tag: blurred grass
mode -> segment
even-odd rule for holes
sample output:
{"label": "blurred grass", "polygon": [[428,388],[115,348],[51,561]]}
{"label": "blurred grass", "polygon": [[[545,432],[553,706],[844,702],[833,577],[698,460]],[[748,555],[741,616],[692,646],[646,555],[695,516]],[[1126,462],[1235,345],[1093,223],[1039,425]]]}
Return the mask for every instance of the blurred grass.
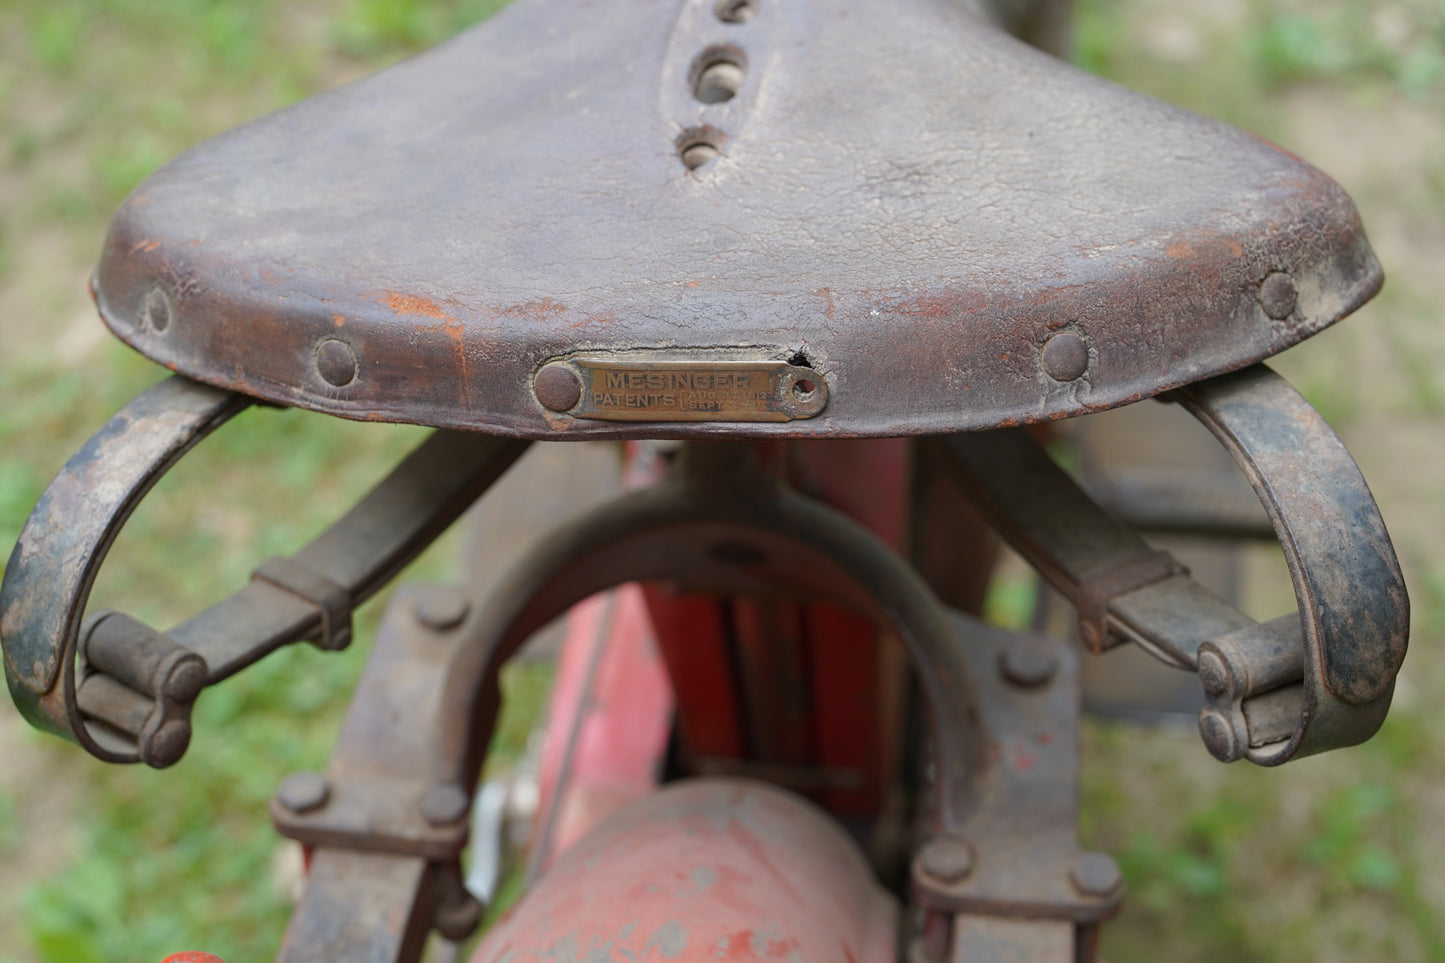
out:
{"label": "blurred grass", "polygon": [[[258,114],[365,73],[441,40],[501,6],[496,0],[335,0],[301,3],[254,0],[16,0],[0,8],[0,309],[0,543],[9,546],[48,479],[111,412],[166,372],[100,337],[82,282],[112,209],[146,175],[187,146]],[[290,909],[285,880],[274,865],[280,847],[266,815],[267,801],[284,773],[323,766],[366,652],[362,645],[338,656],[292,646],[203,695],[197,704],[195,746],[178,766],[163,772],[92,765],[53,738],[18,736],[43,763],[46,785],[0,780],[0,863],[28,877],[0,896],[0,962],[75,963],[116,959],[155,960],[180,949],[206,949],[238,962],[274,957]],[[152,624],[169,624],[242,585],[259,560],[295,549],[349,504],[426,433],[416,428],[345,423],[301,412],[260,409],[247,412],[204,444],[154,490],[112,552],[93,602],[115,601]],[[66,828],[33,853],[23,823],[57,807]],[[451,572],[454,545],[446,542],[415,565],[409,577],[440,578]],[[367,639],[379,613],[373,604],[358,616],[358,638]],[[535,705],[537,681],[524,671],[519,680]],[[519,721],[502,720],[514,743]]]}
{"label": "blurred grass", "polygon": [[[365,73],[434,43],[496,10],[499,0],[13,0],[0,7],[0,479],[0,545],[10,545],[44,484],[105,416],[164,373],[95,333],[82,285],[110,212],[141,178],[190,144],[258,114]],[[1216,766],[1192,737],[1100,724],[1088,728],[1084,835],[1091,845],[1118,854],[1133,889],[1123,918],[1105,931],[1111,963],[1151,960],[1445,959],[1442,894],[1427,854],[1440,852],[1435,776],[1445,758],[1427,699],[1402,700],[1381,735],[1365,747],[1271,772]],[[198,702],[196,751],[167,773],[94,766],[51,738],[22,736],[56,783],[0,782],[0,862],[24,877],[13,905],[0,898],[0,963],[156,959],[181,948],[206,948],[236,962],[273,956],[288,910],[265,803],[284,772],[322,766],[364,652],[324,655],[303,647],[270,658]],[[1437,2],[1230,3],[1185,11],[1147,0],[1079,0],[1077,58],[1089,69],[1289,144],[1291,92],[1318,86],[1343,101],[1439,105],[1445,78],[1445,8]],[[343,423],[297,412],[256,410],[221,432],[157,489],[116,548],[96,600],[120,599],[146,619],[162,625],[239,586],[258,560],[294,548],[359,493],[419,437],[413,429]],[[1312,400],[1340,427],[1366,423],[1388,394],[1398,417],[1438,418],[1445,384],[1427,349],[1438,306],[1429,286],[1407,274],[1393,278],[1380,303],[1392,312],[1383,337],[1389,383],[1362,377],[1352,345],[1332,333],[1317,340],[1329,348],[1284,362]],[[1415,560],[1416,640],[1445,640],[1445,574],[1432,554]],[[1379,185],[1380,197],[1421,217],[1445,211],[1445,164],[1437,162],[1406,182]],[[35,855],[25,819],[55,808],[72,834]],[[1027,613],[1029,586],[1004,583],[992,606],[1005,622]],[[445,545],[412,573],[437,578],[450,568]],[[369,608],[357,626],[363,639],[377,616]],[[536,702],[536,678],[518,680]],[[503,721],[515,744],[522,725]]]}
{"label": "blurred grass", "polygon": [[[1122,916],[1104,930],[1103,956],[1112,963],[1158,960],[1191,961],[1445,960],[1445,891],[1441,871],[1439,713],[1428,694],[1442,676],[1430,653],[1445,637],[1445,571],[1439,547],[1445,513],[1445,489],[1401,481],[1416,474],[1437,479],[1440,464],[1411,440],[1443,436],[1439,274],[1426,266],[1445,255],[1445,158],[1438,150],[1445,113],[1445,7],[1438,3],[1329,0],[1309,4],[1247,0],[1189,8],[1144,0],[1079,0],[1077,58],[1085,67],[1147,93],[1244,127],[1299,153],[1342,179],[1354,195],[1388,274],[1385,292],[1358,316],[1273,361],[1364,457],[1389,457],[1363,467],[1381,497],[1413,593],[1412,649],[1391,716],[1371,743],[1272,771],[1218,765],[1203,757],[1193,732],[1145,732],[1118,724],[1094,723],[1086,729],[1082,835],[1088,845],[1117,854],[1131,888]],[[1368,133],[1348,128],[1362,119],[1379,124]]]}

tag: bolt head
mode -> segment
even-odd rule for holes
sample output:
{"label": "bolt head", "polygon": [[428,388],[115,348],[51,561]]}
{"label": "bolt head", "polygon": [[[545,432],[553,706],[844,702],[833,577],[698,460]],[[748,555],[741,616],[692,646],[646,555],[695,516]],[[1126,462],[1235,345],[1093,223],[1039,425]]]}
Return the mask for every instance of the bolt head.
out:
{"label": "bolt head", "polygon": [[1209,752],[1221,762],[1234,762],[1243,756],[1243,749],[1231,721],[1224,713],[1214,709],[1206,708],[1200,712],[1198,725],[1200,736]]}
{"label": "bolt head", "polygon": [[148,738],[142,737],[140,746],[142,761],[153,768],[159,769],[166,768],[180,760],[188,747],[192,734],[192,728],[189,722],[181,719],[173,719],[163,722]]}
{"label": "bolt head", "polygon": [[357,358],[353,348],[344,341],[336,338],[328,338],[320,343],[315,350],[314,361],[317,373],[322,380],[334,387],[343,387],[351,383],[356,377],[358,370]]}
{"label": "bolt head", "polygon": [[534,380],[534,389],[539,402],[548,409],[557,412],[565,412],[574,407],[580,399],[582,387],[580,378],[572,367],[562,362],[553,362],[542,367],[537,373]]}
{"label": "bolt head", "polygon": [[998,660],[1001,675],[1010,684],[1023,688],[1035,688],[1047,684],[1053,677],[1057,669],[1057,661],[1055,656],[1032,642],[1020,642],[1001,653]]}
{"label": "bolt head", "polygon": [[1230,690],[1231,675],[1223,658],[1218,652],[1207,649],[1199,653],[1197,671],[1204,689],[1212,696],[1222,697]]}
{"label": "bolt head", "polygon": [[470,612],[470,603],[463,593],[453,587],[433,586],[425,589],[420,592],[413,604],[413,612],[419,623],[431,630],[439,632],[449,631],[460,625],[467,617]]}
{"label": "bolt head", "polygon": [[326,780],[321,774],[313,772],[298,772],[287,776],[282,782],[277,793],[277,798],[281,805],[299,816],[321,808],[329,801],[330,787]]}
{"label": "bolt head", "polygon": [[188,656],[177,660],[170,668],[160,688],[166,697],[181,703],[194,702],[206,685],[207,672],[204,662],[198,657]]}
{"label": "bolt head", "polygon": [[460,788],[450,783],[444,783],[433,786],[428,791],[422,802],[421,811],[423,818],[431,825],[441,827],[454,824],[463,818],[469,810],[471,801],[470,796]]}
{"label": "bolt head", "polygon": [[1083,336],[1076,331],[1065,330],[1052,335],[1042,346],[1040,358],[1042,368],[1049,377],[1057,381],[1066,382],[1077,380],[1086,372],[1089,361],[1089,352],[1088,345]]}
{"label": "bolt head", "polygon": [[963,881],[972,873],[975,861],[974,849],[968,841],[954,836],[941,836],[929,840],[920,851],[917,858],[917,866],[922,873],[943,884],[955,884]]}
{"label": "bolt head", "polygon": [[484,904],[474,896],[464,891],[461,895],[439,905],[435,911],[433,919],[433,926],[440,935],[451,942],[458,943],[465,941],[477,930],[486,908]]}
{"label": "bolt head", "polygon": [[1262,308],[1271,319],[1282,320],[1288,317],[1294,310],[1297,302],[1297,288],[1294,280],[1289,274],[1282,272],[1274,272],[1267,276],[1260,286],[1259,297]]}
{"label": "bolt head", "polygon": [[1124,884],[1122,874],[1114,859],[1106,854],[1100,853],[1086,853],[1077,858],[1070,870],[1070,880],[1077,892],[1083,896],[1097,898],[1107,898],[1118,894]]}

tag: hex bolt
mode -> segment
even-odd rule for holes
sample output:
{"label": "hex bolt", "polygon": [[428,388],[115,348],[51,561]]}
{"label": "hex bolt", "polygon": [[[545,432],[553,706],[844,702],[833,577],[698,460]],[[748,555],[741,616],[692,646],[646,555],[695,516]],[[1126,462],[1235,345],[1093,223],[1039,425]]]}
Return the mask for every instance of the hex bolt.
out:
{"label": "hex bolt", "polygon": [[944,884],[955,884],[963,881],[972,873],[975,861],[974,849],[967,840],[954,836],[939,836],[929,840],[918,854],[917,865],[920,871],[932,879]]}
{"label": "hex bolt", "polygon": [[1234,762],[1243,755],[1240,743],[1230,719],[1223,713],[1215,709],[1205,708],[1200,713],[1198,725],[1200,736],[1209,752],[1220,762]]}
{"label": "hex bolt", "polygon": [[421,813],[426,822],[435,827],[442,827],[454,824],[464,817],[469,809],[471,800],[468,794],[456,785],[448,783],[441,783],[428,790],[421,804]]}
{"label": "hex bolt", "polygon": [[1296,307],[1298,294],[1294,279],[1286,272],[1273,272],[1266,277],[1259,287],[1259,298],[1262,308],[1271,319],[1282,320],[1288,317]]}
{"label": "hex bolt", "polygon": [[1081,334],[1072,330],[1063,330],[1050,337],[1042,346],[1040,359],[1043,370],[1051,378],[1057,381],[1066,382],[1077,380],[1086,372],[1089,360],[1089,351],[1087,343]]}
{"label": "hex bolt", "polygon": [[544,407],[556,412],[564,412],[574,407],[581,398],[582,385],[579,377],[572,367],[562,362],[553,362],[542,367],[536,374],[534,381],[534,388],[537,399]]}
{"label": "hex bolt", "polygon": [[314,772],[298,772],[287,776],[282,782],[277,793],[277,798],[281,805],[293,813],[303,815],[325,806],[330,798],[330,786],[321,774]]}
{"label": "hex bolt", "polygon": [[333,387],[343,387],[355,380],[358,370],[358,363],[354,349],[346,342],[336,338],[328,338],[319,343],[315,351],[314,360],[316,370],[321,379]]}
{"label": "hex bolt", "polygon": [[1217,697],[1224,696],[1229,690],[1231,678],[1230,672],[1223,658],[1218,652],[1207,649],[1199,653],[1197,671],[1204,689],[1209,694]]}
{"label": "hex bolt", "polygon": [[450,631],[460,625],[470,613],[470,602],[460,591],[454,588],[442,586],[433,586],[422,591],[413,604],[413,614],[421,625],[433,631],[440,632]]}
{"label": "hex bolt", "polygon": [[1057,661],[1052,654],[1034,645],[1024,645],[1012,647],[999,654],[998,664],[1001,675],[1008,682],[1020,688],[1036,688],[1047,684],[1053,677],[1057,668]]}
{"label": "hex bolt", "polygon": [[1122,874],[1115,860],[1106,854],[1100,853],[1084,853],[1076,859],[1069,872],[1070,880],[1076,891],[1082,896],[1096,898],[1105,898],[1115,895],[1123,885]]}

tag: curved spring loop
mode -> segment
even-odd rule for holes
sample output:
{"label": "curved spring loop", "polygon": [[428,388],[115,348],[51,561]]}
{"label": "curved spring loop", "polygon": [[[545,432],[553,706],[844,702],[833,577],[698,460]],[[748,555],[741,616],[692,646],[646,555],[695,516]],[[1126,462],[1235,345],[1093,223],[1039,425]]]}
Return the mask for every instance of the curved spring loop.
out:
{"label": "curved spring loop", "polygon": [[251,403],[249,398],[173,376],[131,401],[83,446],[49,486],[24,527],[0,586],[0,631],[7,681],[17,706],[32,723],[76,742],[102,760],[164,767],[178,761],[190,742],[190,706],[203,687],[230,676],[285,643],[310,638],[324,648],[342,648],[350,640],[350,609],[375,592],[450,525],[526,448],[525,442],[453,431],[436,431],[348,513],[292,557],[264,562],[244,588],[163,634],[119,613],[84,614],[97,572],[121,528],[152,486],[192,447]]}
{"label": "curved spring loop", "polygon": [[1323,419],[1288,383],[1261,364],[1193,385],[1170,394],[1211,430],[1243,470],[1269,514],[1290,570],[1299,612],[1259,625],[1190,579],[1187,572],[1089,499],[1024,431],[1016,429],[952,436],[942,443],[956,478],[1001,534],[1079,609],[1081,639],[1095,651],[1120,640],[1132,640],[1168,663],[1199,672],[1208,698],[1199,723],[1207,748],[1223,762],[1245,757],[1263,766],[1365,741],[1384,720],[1406,648],[1409,610],[1402,574],[1372,495],[1349,453]]}

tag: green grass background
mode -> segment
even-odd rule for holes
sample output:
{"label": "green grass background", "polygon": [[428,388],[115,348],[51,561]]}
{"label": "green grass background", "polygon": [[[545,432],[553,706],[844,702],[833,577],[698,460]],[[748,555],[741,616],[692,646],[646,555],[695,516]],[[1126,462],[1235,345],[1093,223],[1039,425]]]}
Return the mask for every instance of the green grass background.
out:
{"label": "green grass background", "polygon": [[[109,214],[138,181],[180,150],[243,120],[373,70],[437,42],[494,12],[500,0],[12,0],[0,7],[0,545],[9,547],[47,480],[105,416],[164,373],[99,335],[83,289]],[[1366,747],[1270,772],[1215,765],[1191,737],[1099,723],[1087,731],[1085,838],[1118,855],[1133,889],[1125,915],[1107,931],[1108,960],[1445,960],[1445,882],[1439,869],[1445,739],[1427,691],[1401,703],[1380,736]],[[299,647],[272,657],[198,702],[196,750],[166,773],[102,767],[49,737],[17,732],[9,777],[0,779],[0,963],[150,961],[182,948],[205,948],[235,963],[272,957],[290,907],[273,868],[278,847],[264,808],[281,774],[323,764],[365,647],[337,656]],[[1227,14],[1191,18],[1149,0],[1080,0],[1075,56],[1084,67],[1291,145],[1300,105],[1339,104],[1342,111],[1401,111],[1439,129],[1445,82],[1445,4],[1430,2],[1229,3]],[[97,594],[162,625],[240,586],[257,560],[293,549],[350,502],[421,436],[417,429],[344,423],[298,412],[252,411],[223,431],[159,487],[117,546]],[[1381,418],[1438,439],[1445,379],[1429,351],[1439,328],[1435,288],[1408,273],[1394,276],[1366,333],[1323,336],[1283,366],[1340,429],[1373,436]],[[1424,148],[1406,176],[1350,188],[1408,226],[1424,221],[1410,242],[1445,244],[1427,225],[1445,221],[1445,162]],[[1445,639],[1445,569],[1429,537],[1401,542],[1416,606],[1414,667],[1427,659],[1417,691],[1441,675],[1429,666],[1428,643]],[[419,562],[413,575],[441,577],[453,568],[446,544]],[[1445,496],[1436,488],[1399,505],[1437,519]],[[1027,587],[1004,583],[994,602],[1001,613],[1026,603]],[[1418,470],[1408,449],[1384,471]],[[1399,144],[1359,142],[1358,152],[1401,150]],[[376,618],[373,607],[361,619],[362,638]]]}

